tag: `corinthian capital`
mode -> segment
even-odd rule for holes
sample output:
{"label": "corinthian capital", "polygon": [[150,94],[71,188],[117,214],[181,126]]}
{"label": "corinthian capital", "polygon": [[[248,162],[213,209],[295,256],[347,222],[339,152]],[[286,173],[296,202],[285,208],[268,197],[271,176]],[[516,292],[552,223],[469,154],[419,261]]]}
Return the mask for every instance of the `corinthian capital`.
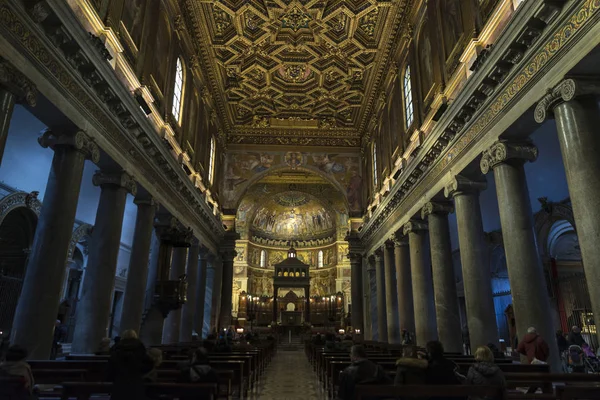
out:
{"label": "corinthian capital", "polygon": [[150,206],[155,208],[155,211],[159,211],[160,205],[158,201],[152,197],[146,197],[142,198],[138,197],[134,197],[134,204],[138,205],[139,206]]}
{"label": "corinthian capital", "polygon": [[428,228],[427,224],[423,221],[419,220],[411,220],[405,224],[403,228],[403,231],[404,235],[408,235],[410,233],[414,233],[427,231],[429,229]]}
{"label": "corinthian capital", "polygon": [[108,185],[121,187],[126,189],[130,193],[134,196],[137,194],[137,185],[135,181],[132,176],[123,171],[119,172],[111,172],[97,171],[94,175],[92,181],[95,186],[101,186]]}
{"label": "corinthian capital", "polygon": [[536,160],[538,156],[538,151],[537,147],[530,143],[525,142],[519,143],[515,143],[504,141],[497,142],[484,152],[480,161],[480,167],[483,174],[486,174],[500,164],[505,163],[511,160],[515,161],[524,162],[528,161],[532,162]]}
{"label": "corinthian capital", "polygon": [[487,183],[485,179],[478,181],[473,180],[461,175],[457,175],[445,186],[444,191],[444,195],[448,198],[453,197],[459,194],[466,193],[470,193],[484,191],[487,187]]}
{"label": "corinthian capital", "polygon": [[37,97],[37,90],[36,86],[11,64],[0,56],[0,85],[4,86],[10,92],[14,94],[19,101],[24,101],[32,107],[36,107]]}
{"label": "corinthian capital", "polygon": [[55,132],[49,129],[45,129],[40,137],[38,137],[38,143],[44,148],[50,148],[54,150],[56,146],[64,146],[71,147],[85,155],[86,158],[91,160],[94,163],[98,163],[100,158],[100,153],[99,148],[95,142],[86,134],[82,131],[78,131],[73,135],[64,134]]}
{"label": "corinthian capital", "polygon": [[421,211],[421,219],[426,220],[429,215],[434,214],[438,214],[447,215],[454,212],[454,208],[452,204],[448,202],[427,202]]}
{"label": "corinthian capital", "polygon": [[547,94],[539,101],[535,109],[534,116],[537,123],[543,123],[547,118],[553,118],[553,109],[560,104],[572,100],[578,96],[595,93],[600,93],[600,81],[585,77],[566,78],[553,88],[548,90]]}

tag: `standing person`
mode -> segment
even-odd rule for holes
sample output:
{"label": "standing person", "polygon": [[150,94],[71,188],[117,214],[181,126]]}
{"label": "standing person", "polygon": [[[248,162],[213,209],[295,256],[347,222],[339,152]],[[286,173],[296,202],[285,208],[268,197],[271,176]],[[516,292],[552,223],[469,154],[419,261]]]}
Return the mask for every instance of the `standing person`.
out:
{"label": "standing person", "polygon": [[546,362],[550,353],[549,347],[546,341],[539,335],[534,327],[529,327],[527,333],[517,347],[517,352],[527,357],[528,365],[537,360],[544,362]]}
{"label": "standing person", "polygon": [[568,350],[569,344],[565,336],[561,330],[557,330],[556,333],[556,339],[559,351],[559,354],[563,354],[564,352]]}
{"label": "standing person", "polygon": [[[477,348],[474,356],[475,358],[475,363],[469,369],[464,383],[468,385],[495,386],[506,387],[506,381],[503,373],[500,369],[494,362],[494,356],[492,350],[488,347],[482,346]],[[484,397],[485,399],[477,396],[469,396],[469,400],[502,400],[499,398]]]}
{"label": "standing person", "polygon": [[355,387],[358,384],[388,384],[393,383],[391,379],[386,373],[381,366],[367,359],[367,355],[363,346],[359,345],[353,345],[350,353],[351,365],[342,371],[340,375],[340,382],[337,400],[353,400]]}
{"label": "standing person", "polygon": [[465,324],[462,329],[462,338],[465,351],[466,354],[469,355],[471,354],[470,341],[470,336],[469,332],[468,325]]}
{"label": "standing person", "polygon": [[568,339],[569,345],[576,345],[583,348],[583,344],[586,343],[582,335],[581,334],[581,329],[577,326],[573,326],[571,331],[569,334]]}
{"label": "standing person", "polygon": [[54,360],[57,356],[60,348],[61,347],[60,343],[64,341],[66,336],[66,328],[58,318],[55,322],[55,326],[53,336],[53,340],[50,359]]}
{"label": "standing person", "polygon": [[123,333],[120,341],[111,351],[111,356],[109,360],[107,372],[108,381],[113,382],[113,391],[111,396],[111,400],[142,400],[146,399],[144,383],[144,376],[152,370],[155,362],[148,355],[144,344],[138,339],[137,334],[134,330],[128,330]]}

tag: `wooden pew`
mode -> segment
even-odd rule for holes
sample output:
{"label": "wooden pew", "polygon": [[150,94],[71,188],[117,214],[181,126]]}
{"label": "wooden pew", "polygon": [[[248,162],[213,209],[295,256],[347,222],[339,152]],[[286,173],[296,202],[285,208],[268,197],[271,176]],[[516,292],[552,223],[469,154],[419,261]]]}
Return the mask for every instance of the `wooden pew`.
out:
{"label": "wooden pew", "polygon": [[411,399],[416,398],[427,398],[438,396],[449,397],[464,398],[470,395],[481,397],[489,396],[494,398],[506,400],[507,396],[505,390],[499,387],[493,386],[470,386],[456,385],[452,386],[442,385],[437,386],[427,385],[410,385],[404,386],[382,385],[357,385],[355,391],[355,399],[359,400],[375,398],[387,399],[394,398],[400,398],[409,396]]}
{"label": "wooden pew", "polygon": [[[146,391],[157,396],[166,396],[173,397],[188,396],[192,398],[197,398],[205,400],[215,400],[217,397],[217,384],[190,384],[168,383],[152,383],[146,385]],[[80,400],[87,400],[93,395],[110,395],[114,384],[105,382],[64,382],[63,387],[62,400],[67,400],[73,398]]]}
{"label": "wooden pew", "polygon": [[600,386],[570,386],[560,386],[556,388],[556,398],[562,400],[585,400],[600,399]]}
{"label": "wooden pew", "polygon": [[554,393],[554,384],[587,384],[600,383],[600,375],[596,374],[574,373],[567,374],[563,373],[524,373],[505,373],[505,377],[507,382],[507,388],[512,389],[524,387],[529,387],[527,393],[534,393],[539,389],[541,389],[542,393],[549,394]]}

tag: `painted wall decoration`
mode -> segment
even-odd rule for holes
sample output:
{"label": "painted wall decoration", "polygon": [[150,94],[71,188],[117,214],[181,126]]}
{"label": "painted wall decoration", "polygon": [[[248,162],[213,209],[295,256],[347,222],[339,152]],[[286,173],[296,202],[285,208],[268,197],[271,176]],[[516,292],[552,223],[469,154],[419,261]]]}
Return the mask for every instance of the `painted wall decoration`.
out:
{"label": "painted wall decoration", "polygon": [[[325,268],[337,265],[337,258],[338,260],[336,245],[335,243],[321,248],[306,250],[297,250],[297,255],[298,259],[316,269],[318,264],[318,252],[323,251],[324,266]],[[248,243],[248,263],[251,267],[260,268],[260,254],[264,249],[267,253],[267,264],[266,268],[273,268],[273,265],[283,261],[287,256],[287,249],[283,250],[279,250],[269,249],[253,243]]]}
{"label": "painted wall decoration", "polygon": [[323,296],[331,293],[335,291],[336,287],[336,281],[337,273],[335,269],[329,269],[329,270],[318,272],[311,272],[311,277],[310,296]]}
{"label": "painted wall decoration", "polygon": [[289,151],[265,152],[230,151],[226,154],[225,167],[225,173],[222,193],[225,208],[235,208],[240,197],[253,177],[274,167],[283,167],[294,169],[305,166],[322,172],[341,185],[345,191],[344,195],[348,197],[351,211],[361,211],[363,202],[363,184],[359,153],[330,153]]}

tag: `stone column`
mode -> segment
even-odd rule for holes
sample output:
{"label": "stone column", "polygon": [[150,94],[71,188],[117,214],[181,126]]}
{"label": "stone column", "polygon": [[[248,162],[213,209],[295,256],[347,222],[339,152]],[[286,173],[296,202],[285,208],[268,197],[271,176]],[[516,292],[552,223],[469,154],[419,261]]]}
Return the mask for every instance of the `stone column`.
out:
{"label": "stone column", "polygon": [[349,243],[348,256],[351,266],[351,302],[352,306],[351,319],[351,324],[354,329],[359,329],[361,337],[365,334],[363,327],[363,269],[362,265],[363,261],[363,255],[364,249],[356,233],[351,233],[346,237],[346,241]]}
{"label": "stone column", "polygon": [[421,215],[423,220],[428,220],[433,281],[437,322],[439,340],[444,344],[445,351],[462,353],[463,349],[462,333],[455,276],[453,267],[448,214],[453,212],[453,207],[450,203],[430,202],[423,207]]}
{"label": "stone column", "polygon": [[[166,318],[163,330],[162,343],[167,344],[177,343],[179,339],[182,312],[181,307],[177,309],[174,309],[169,312]],[[185,274],[186,265],[187,263],[188,247],[181,246],[181,243],[180,246],[174,246],[173,251],[169,276],[169,281],[175,281]]]}
{"label": "stone column", "polygon": [[401,343],[398,315],[398,310],[396,305],[397,299],[397,291],[395,271],[394,246],[393,241],[387,241],[384,247],[384,268],[386,311],[387,333],[389,344],[397,344]]}
{"label": "stone column", "polygon": [[416,220],[411,220],[404,226],[403,231],[409,238],[411,270],[411,276],[412,280],[415,323],[415,336],[417,345],[423,346],[429,341],[438,339],[436,320],[432,275],[427,245],[427,226],[424,222]]}
{"label": "stone column", "polygon": [[535,327],[540,335],[548,342],[550,349],[550,357],[548,361],[554,371],[558,373],[561,369],[561,363],[555,338],[555,332],[546,281],[541,260],[538,251],[533,218],[524,168],[525,161],[536,161],[538,152],[537,148],[529,143],[510,143],[503,141],[495,144],[483,154],[480,163],[482,172],[486,174],[492,169],[495,178],[506,260],[509,277],[518,337],[523,338],[527,332],[528,327]]}
{"label": "stone column", "polygon": [[399,313],[399,324],[400,330],[405,330],[414,335],[415,331],[414,305],[413,300],[413,294],[411,273],[410,252],[408,240],[401,230],[395,233],[394,245],[394,249],[396,272],[397,290]]}
{"label": "stone column", "polygon": [[201,340],[204,323],[206,299],[207,270],[207,266],[209,254],[208,250],[205,246],[200,246],[198,256],[199,256],[198,263],[198,269],[196,289],[196,306],[193,325],[193,329]]}
{"label": "stone column", "polygon": [[102,338],[108,336],[107,329],[111,311],[111,300],[113,296],[114,284],[127,194],[131,193],[135,196],[137,189],[136,183],[131,176],[123,172],[109,172],[97,171],[93,178],[93,185],[102,187],[94,226],[90,241],[88,262],[82,286],[81,297],[77,307],[76,316],[77,323],[75,328],[72,346],[72,354],[86,354],[95,352]]}
{"label": "stone column", "polygon": [[11,344],[18,344],[29,350],[31,359],[48,359],[51,352],[54,326],[57,316],[65,270],[65,263],[73,229],[85,159],[89,157],[94,163],[99,161],[99,150],[95,143],[83,132],[78,132],[73,136],[63,135],[46,130],[38,140],[42,147],[53,149],[55,153],[52,162],[45,193],[43,205],[36,229],[31,252],[27,264],[26,272],[11,331]]}
{"label": "stone column", "polygon": [[[600,231],[600,162],[600,138],[597,131],[600,126],[600,107],[597,94],[600,93],[599,81],[576,79],[565,79],[540,101],[535,110],[535,120],[541,124],[549,114],[555,118],[572,206],[588,289],[593,313],[596,317],[596,321],[600,320],[600,247],[597,242]],[[596,329],[599,340],[600,338],[600,329]]]}
{"label": "stone column", "polygon": [[231,325],[232,300],[233,284],[233,263],[236,255],[235,248],[235,240],[239,238],[235,232],[228,232],[224,241],[221,247],[221,257],[223,262],[222,275],[221,303],[220,316],[220,323],[219,325],[221,329],[228,329]]}
{"label": "stone column", "polygon": [[219,256],[217,259],[216,257],[214,263],[211,267],[213,271],[214,275],[213,289],[212,295],[211,318],[211,330],[218,329],[221,304],[222,282],[222,276],[223,278],[222,270],[223,266],[222,261]]}
{"label": "stone column", "polygon": [[375,251],[375,269],[376,277],[377,299],[377,315],[378,337],[378,342],[388,343],[386,300],[385,289],[386,291],[385,282],[384,262],[383,258],[384,248],[380,248]]}
{"label": "stone column", "polygon": [[[278,303],[277,299],[278,295],[278,286],[274,285],[273,289],[274,289],[273,299],[272,316],[272,322],[277,323],[278,321]],[[272,325],[274,328],[273,324]]]}
{"label": "stone column", "polygon": [[135,198],[134,202],[137,206],[136,222],[130,259],[126,288],[121,319],[121,331],[132,329],[140,333],[142,317],[144,310],[144,303],[150,256],[150,249],[154,227],[153,225],[155,214],[159,206],[157,202],[151,198]]}
{"label": "stone column", "polygon": [[181,317],[181,328],[179,336],[179,342],[191,342],[192,338],[192,333],[194,329],[194,320],[196,309],[197,301],[196,297],[197,293],[199,258],[199,244],[197,239],[193,239],[192,244],[189,250],[186,271],[188,285],[187,290],[187,298],[186,303],[182,306]]}
{"label": "stone column", "polygon": [[459,239],[467,319],[471,349],[491,343],[498,344],[498,334],[493,297],[487,247],[484,235],[479,198],[479,192],[487,187],[485,180],[479,181],[473,181],[458,174],[445,189],[445,196],[454,198]]}
{"label": "stone column", "polygon": [[0,163],[1,165],[7,139],[9,127],[13,112],[14,106],[16,102],[26,102],[31,108],[36,106],[37,91],[35,85],[11,64],[6,60],[0,57]]}
{"label": "stone column", "polygon": [[363,298],[363,303],[364,319],[363,323],[364,331],[364,338],[367,340],[373,340],[372,314],[371,311],[371,275],[374,274],[374,270],[372,269],[372,265],[368,258],[364,256],[363,261],[365,267],[363,270],[363,276],[364,280],[363,285],[363,289],[364,293]]}

